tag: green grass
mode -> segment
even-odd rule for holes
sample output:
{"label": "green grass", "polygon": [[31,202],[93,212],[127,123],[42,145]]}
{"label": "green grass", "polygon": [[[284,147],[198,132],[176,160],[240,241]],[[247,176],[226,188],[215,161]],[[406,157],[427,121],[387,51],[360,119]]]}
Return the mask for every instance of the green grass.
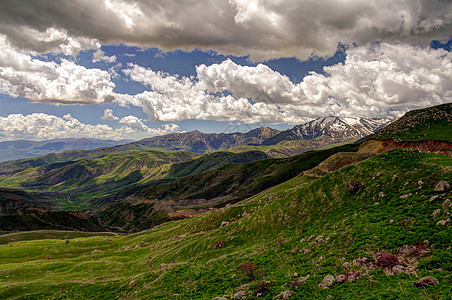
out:
{"label": "green grass", "polygon": [[288,157],[300,154],[309,151],[318,150],[322,150],[351,143],[354,141],[349,141],[341,143],[336,143],[329,137],[324,136],[309,140],[298,140],[282,141],[274,145],[246,146],[240,146],[231,148],[226,151],[228,151],[236,153],[241,152],[255,150],[261,151],[274,158],[281,158]]}
{"label": "green grass", "polygon": [[207,171],[200,174],[183,177],[175,181],[158,185],[152,185],[136,192],[134,195],[150,199],[173,200],[194,199],[192,200],[202,199],[215,201],[215,203],[207,203],[212,206],[219,205],[228,201],[233,201],[242,200],[273,186],[288,180],[296,176],[303,171],[311,169],[335,153],[345,151],[354,152],[358,149],[359,145],[352,144],[325,150],[307,152],[293,157],[278,159],[271,159],[261,160],[249,163],[235,164],[229,164],[223,167]]}
{"label": "green grass", "polygon": [[[336,299],[450,299],[452,291],[451,225],[443,226],[436,225],[437,220],[448,217],[444,210],[435,221],[431,213],[441,207],[443,200],[452,196],[452,192],[438,193],[432,190],[439,180],[452,181],[452,158],[397,149],[345,167],[316,179],[295,178],[279,187],[270,200],[264,193],[261,198],[242,202],[199,216],[162,225],[152,230],[123,237],[95,237],[71,239],[68,244],[62,240],[21,241],[0,246],[0,294],[2,298],[47,298],[58,299],[77,298],[198,299],[207,299],[237,292],[239,285],[250,284],[243,289],[255,291],[259,282],[251,282],[240,270],[240,265],[248,261],[258,266],[257,277],[267,281],[270,291],[264,294],[264,299],[271,299],[280,292],[290,289],[296,292],[292,299],[324,299],[329,295]],[[414,259],[417,265],[415,274],[388,275],[380,268],[368,271],[370,277],[361,276],[357,282],[335,283],[328,290],[317,286],[327,274],[338,275],[352,269],[361,269],[352,261],[365,256],[372,260],[374,255],[385,249],[396,255],[404,245],[419,245],[429,240],[428,253]],[[423,288],[413,287],[413,280],[426,275],[437,277],[439,285]],[[286,283],[299,277],[292,276],[296,272],[298,276],[311,275],[306,283],[296,288]],[[352,193],[348,191],[350,182],[356,180],[362,188]],[[305,241],[312,235],[322,235],[325,242]],[[442,200],[428,201],[432,195],[441,195]],[[223,241],[224,247],[214,250],[217,241]],[[412,193],[408,198],[400,197]]]}
{"label": "green grass", "polygon": [[0,237],[0,244],[6,244],[14,242],[25,241],[37,240],[52,239],[56,240],[57,239],[71,239],[83,237],[102,236],[116,236],[116,234],[108,232],[93,232],[71,231],[45,230],[36,230],[38,231],[33,231],[17,232],[1,234]]}
{"label": "green grass", "polygon": [[377,140],[392,139],[399,141],[411,141],[438,140],[452,142],[452,103],[451,103],[441,105],[419,110],[410,111],[398,120],[376,133],[372,138]]}

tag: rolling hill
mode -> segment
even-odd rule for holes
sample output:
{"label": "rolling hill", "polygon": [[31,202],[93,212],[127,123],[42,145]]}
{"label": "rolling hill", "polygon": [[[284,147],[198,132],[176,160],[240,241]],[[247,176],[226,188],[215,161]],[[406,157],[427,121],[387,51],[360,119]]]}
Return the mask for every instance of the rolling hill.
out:
{"label": "rolling hill", "polygon": [[109,147],[126,144],[132,142],[131,140],[117,140],[119,141],[85,138],[60,138],[58,139],[40,141],[22,140],[6,141],[0,142],[0,162],[3,161],[23,159],[32,157],[43,156],[52,153],[56,153],[71,150],[89,150],[102,147]]}
{"label": "rolling hill", "polygon": [[419,110],[411,111],[387,127],[382,129],[361,145],[359,152],[370,152],[379,153],[399,148],[409,148],[424,152],[433,153],[452,156],[452,104],[450,103]]}
{"label": "rolling hill", "polygon": [[451,157],[422,153],[406,150],[394,150],[367,159],[316,178],[297,177],[255,198],[195,217],[163,225],[151,230],[123,237],[95,237],[64,240],[48,240],[16,242],[0,246],[0,272],[3,278],[0,292],[4,298],[17,297],[57,297],[73,298],[94,297],[103,298],[116,297],[189,299],[255,297],[259,294],[263,299],[282,298],[289,293],[294,298],[308,298],[323,299],[330,296],[343,299],[408,298],[419,299],[427,296],[445,300],[452,292],[451,284],[450,227],[446,221],[445,199],[452,196],[451,189],[441,192],[434,190],[440,180],[452,182]]}

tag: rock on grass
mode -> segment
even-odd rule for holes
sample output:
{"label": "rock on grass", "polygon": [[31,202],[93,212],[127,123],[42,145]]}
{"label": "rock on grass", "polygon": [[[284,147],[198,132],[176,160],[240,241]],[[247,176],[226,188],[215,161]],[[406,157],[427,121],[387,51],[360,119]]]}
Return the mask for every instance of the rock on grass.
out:
{"label": "rock on grass", "polygon": [[439,280],[435,278],[430,276],[425,276],[427,277],[423,277],[418,280],[417,280],[412,284],[415,286],[420,287],[431,286],[439,284]]}

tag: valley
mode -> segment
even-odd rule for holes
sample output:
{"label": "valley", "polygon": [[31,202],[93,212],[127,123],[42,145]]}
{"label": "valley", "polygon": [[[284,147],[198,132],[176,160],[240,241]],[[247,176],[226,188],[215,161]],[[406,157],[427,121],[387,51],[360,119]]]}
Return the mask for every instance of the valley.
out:
{"label": "valley", "polygon": [[[248,134],[225,135],[191,132],[152,138],[124,145],[94,150],[75,150],[40,157],[0,163],[0,269],[2,298],[82,298],[199,299],[313,299],[396,299],[447,299],[452,293],[452,243],[451,219],[452,179],[452,103],[408,113],[388,126],[388,119],[372,123],[360,120],[371,132],[351,128],[358,120],[322,119],[282,132],[263,128]],[[320,133],[301,136],[301,130],[309,132],[314,129]],[[342,136],[332,129],[342,128],[345,132]],[[317,127],[330,121],[332,127]]]}

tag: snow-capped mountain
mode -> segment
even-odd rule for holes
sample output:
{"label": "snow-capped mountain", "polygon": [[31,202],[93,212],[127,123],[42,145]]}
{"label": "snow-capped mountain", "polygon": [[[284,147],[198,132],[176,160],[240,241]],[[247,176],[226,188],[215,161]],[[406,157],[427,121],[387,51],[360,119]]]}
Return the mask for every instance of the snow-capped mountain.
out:
{"label": "snow-capped mountain", "polygon": [[372,134],[381,128],[387,125],[393,121],[392,119],[371,119],[356,117],[337,117],[331,116],[329,117],[321,117],[301,125],[297,125],[291,129],[284,131],[273,137],[264,141],[263,143],[268,145],[277,143],[286,140],[310,140],[322,136],[326,136],[337,142],[362,138]]}

